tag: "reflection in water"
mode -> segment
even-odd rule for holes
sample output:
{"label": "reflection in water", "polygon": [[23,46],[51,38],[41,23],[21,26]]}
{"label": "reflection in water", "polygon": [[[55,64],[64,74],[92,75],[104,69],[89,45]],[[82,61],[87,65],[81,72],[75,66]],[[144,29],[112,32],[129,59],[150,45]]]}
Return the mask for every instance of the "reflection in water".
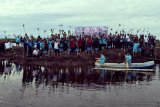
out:
{"label": "reflection in water", "polygon": [[115,71],[109,71],[101,70],[93,71],[91,67],[86,67],[80,68],[82,67],[72,68],[65,68],[61,69],[51,68],[45,68],[38,66],[25,66],[24,68],[22,82],[24,84],[33,83],[31,82],[35,81],[35,87],[37,88],[42,84],[45,86],[49,85],[53,87],[54,88],[58,87],[58,85],[62,85],[60,86],[66,85],[75,86],[75,85],[79,86],[79,85],[83,86],[84,84],[88,86],[89,86],[93,84],[102,85],[113,84],[117,84],[130,83],[134,83],[137,81],[150,81],[151,79],[151,74],[154,74],[152,73],[149,74],[145,73],[137,72]]}
{"label": "reflection in water", "polygon": [[[15,87],[19,87],[13,90],[9,90],[8,94],[9,93],[13,94],[12,91],[16,93],[18,89],[18,93],[14,94],[14,96],[20,95],[20,97],[16,98],[18,100],[19,98],[25,101],[29,101],[25,99],[32,97],[40,100],[37,101],[41,101],[44,99],[33,97],[36,96],[42,96],[48,99],[50,96],[52,100],[57,101],[65,101],[61,104],[56,106],[65,106],[66,97],[67,95],[70,99],[69,102],[77,106],[82,105],[77,103],[79,102],[72,103],[72,100],[76,99],[80,96],[80,101],[84,103],[86,107],[90,105],[90,103],[97,107],[101,106],[95,104],[103,103],[104,105],[108,105],[112,107],[119,106],[117,107],[124,106],[130,106],[139,103],[136,101],[142,100],[141,102],[148,96],[149,96],[144,104],[139,104],[143,107],[147,105],[150,107],[152,103],[152,105],[157,107],[160,101],[159,100],[153,101],[148,101],[149,98],[153,100],[154,98],[159,99],[160,95],[156,93],[159,91],[159,71],[156,71],[156,75],[154,72],[147,73],[143,72],[136,72],[116,71],[92,70],[93,66],[87,66],[71,68],[46,68],[39,66],[23,66],[11,63],[7,61],[2,61],[0,64],[0,81],[2,84],[0,88],[0,93],[4,98],[8,96],[5,92],[1,90],[1,89],[6,90],[5,85],[10,84],[8,85],[9,89],[12,85]],[[32,102],[33,104],[37,104],[36,107],[40,104],[41,106],[41,102],[36,103]],[[49,105],[47,104],[53,105],[51,101],[43,105]],[[0,106],[2,103],[2,99],[0,96]],[[151,94],[158,96],[152,98]],[[26,107],[30,106],[25,103]],[[45,95],[46,92],[49,96]],[[147,88],[151,93],[147,91]],[[76,93],[76,96],[72,96]],[[6,98],[7,101],[10,98]],[[18,107],[16,105],[12,107]],[[6,82],[10,79],[11,81]],[[144,95],[143,90],[145,93]],[[14,99],[10,100],[11,101]],[[140,105],[135,105],[138,106]]]}

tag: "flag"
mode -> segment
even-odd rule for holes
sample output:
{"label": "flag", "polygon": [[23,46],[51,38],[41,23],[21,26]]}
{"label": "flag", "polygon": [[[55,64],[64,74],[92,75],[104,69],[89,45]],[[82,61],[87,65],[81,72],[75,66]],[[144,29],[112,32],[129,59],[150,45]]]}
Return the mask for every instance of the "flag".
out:
{"label": "flag", "polygon": [[144,33],[145,29],[145,27],[143,30]]}
{"label": "flag", "polygon": [[51,32],[53,33],[54,32],[54,28],[50,30],[52,31]]}

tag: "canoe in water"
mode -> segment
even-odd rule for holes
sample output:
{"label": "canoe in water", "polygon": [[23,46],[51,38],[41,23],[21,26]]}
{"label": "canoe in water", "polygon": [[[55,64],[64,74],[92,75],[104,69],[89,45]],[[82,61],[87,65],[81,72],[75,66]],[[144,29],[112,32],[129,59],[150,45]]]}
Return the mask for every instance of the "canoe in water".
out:
{"label": "canoe in water", "polygon": [[[154,61],[146,61],[148,62],[138,63],[131,63],[129,66],[130,69],[153,69],[155,64]],[[124,63],[105,63],[102,65],[100,65],[100,63],[95,62],[95,65],[98,67],[112,68],[126,69],[126,64]]]}

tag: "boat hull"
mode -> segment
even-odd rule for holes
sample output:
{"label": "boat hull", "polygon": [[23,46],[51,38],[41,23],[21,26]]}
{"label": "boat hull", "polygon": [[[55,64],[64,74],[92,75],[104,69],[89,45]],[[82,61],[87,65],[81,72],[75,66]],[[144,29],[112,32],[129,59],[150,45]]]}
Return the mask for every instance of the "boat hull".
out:
{"label": "boat hull", "polygon": [[[139,63],[131,63],[129,66],[130,69],[153,69],[155,64],[154,61],[147,61],[149,62]],[[96,67],[97,66],[111,68],[121,68],[122,70],[122,68],[126,69],[126,64],[124,63],[106,63],[102,65],[98,64],[100,63],[95,62]]]}

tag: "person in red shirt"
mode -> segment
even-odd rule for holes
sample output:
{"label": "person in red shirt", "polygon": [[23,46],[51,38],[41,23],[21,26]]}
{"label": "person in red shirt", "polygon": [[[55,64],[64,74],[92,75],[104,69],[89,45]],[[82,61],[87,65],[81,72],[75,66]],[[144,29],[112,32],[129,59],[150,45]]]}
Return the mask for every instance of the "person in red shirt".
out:
{"label": "person in red shirt", "polygon": [[76,45],[77,41],[75,37],[72,37],[70,42],[71,52],[71,53],[75,53]]}
{"label": "person in red shirt", "polygon": [[87,51],[88,53],[92,53],[92,49],[93,41],[91,37],[90,36],[87,40]]}

